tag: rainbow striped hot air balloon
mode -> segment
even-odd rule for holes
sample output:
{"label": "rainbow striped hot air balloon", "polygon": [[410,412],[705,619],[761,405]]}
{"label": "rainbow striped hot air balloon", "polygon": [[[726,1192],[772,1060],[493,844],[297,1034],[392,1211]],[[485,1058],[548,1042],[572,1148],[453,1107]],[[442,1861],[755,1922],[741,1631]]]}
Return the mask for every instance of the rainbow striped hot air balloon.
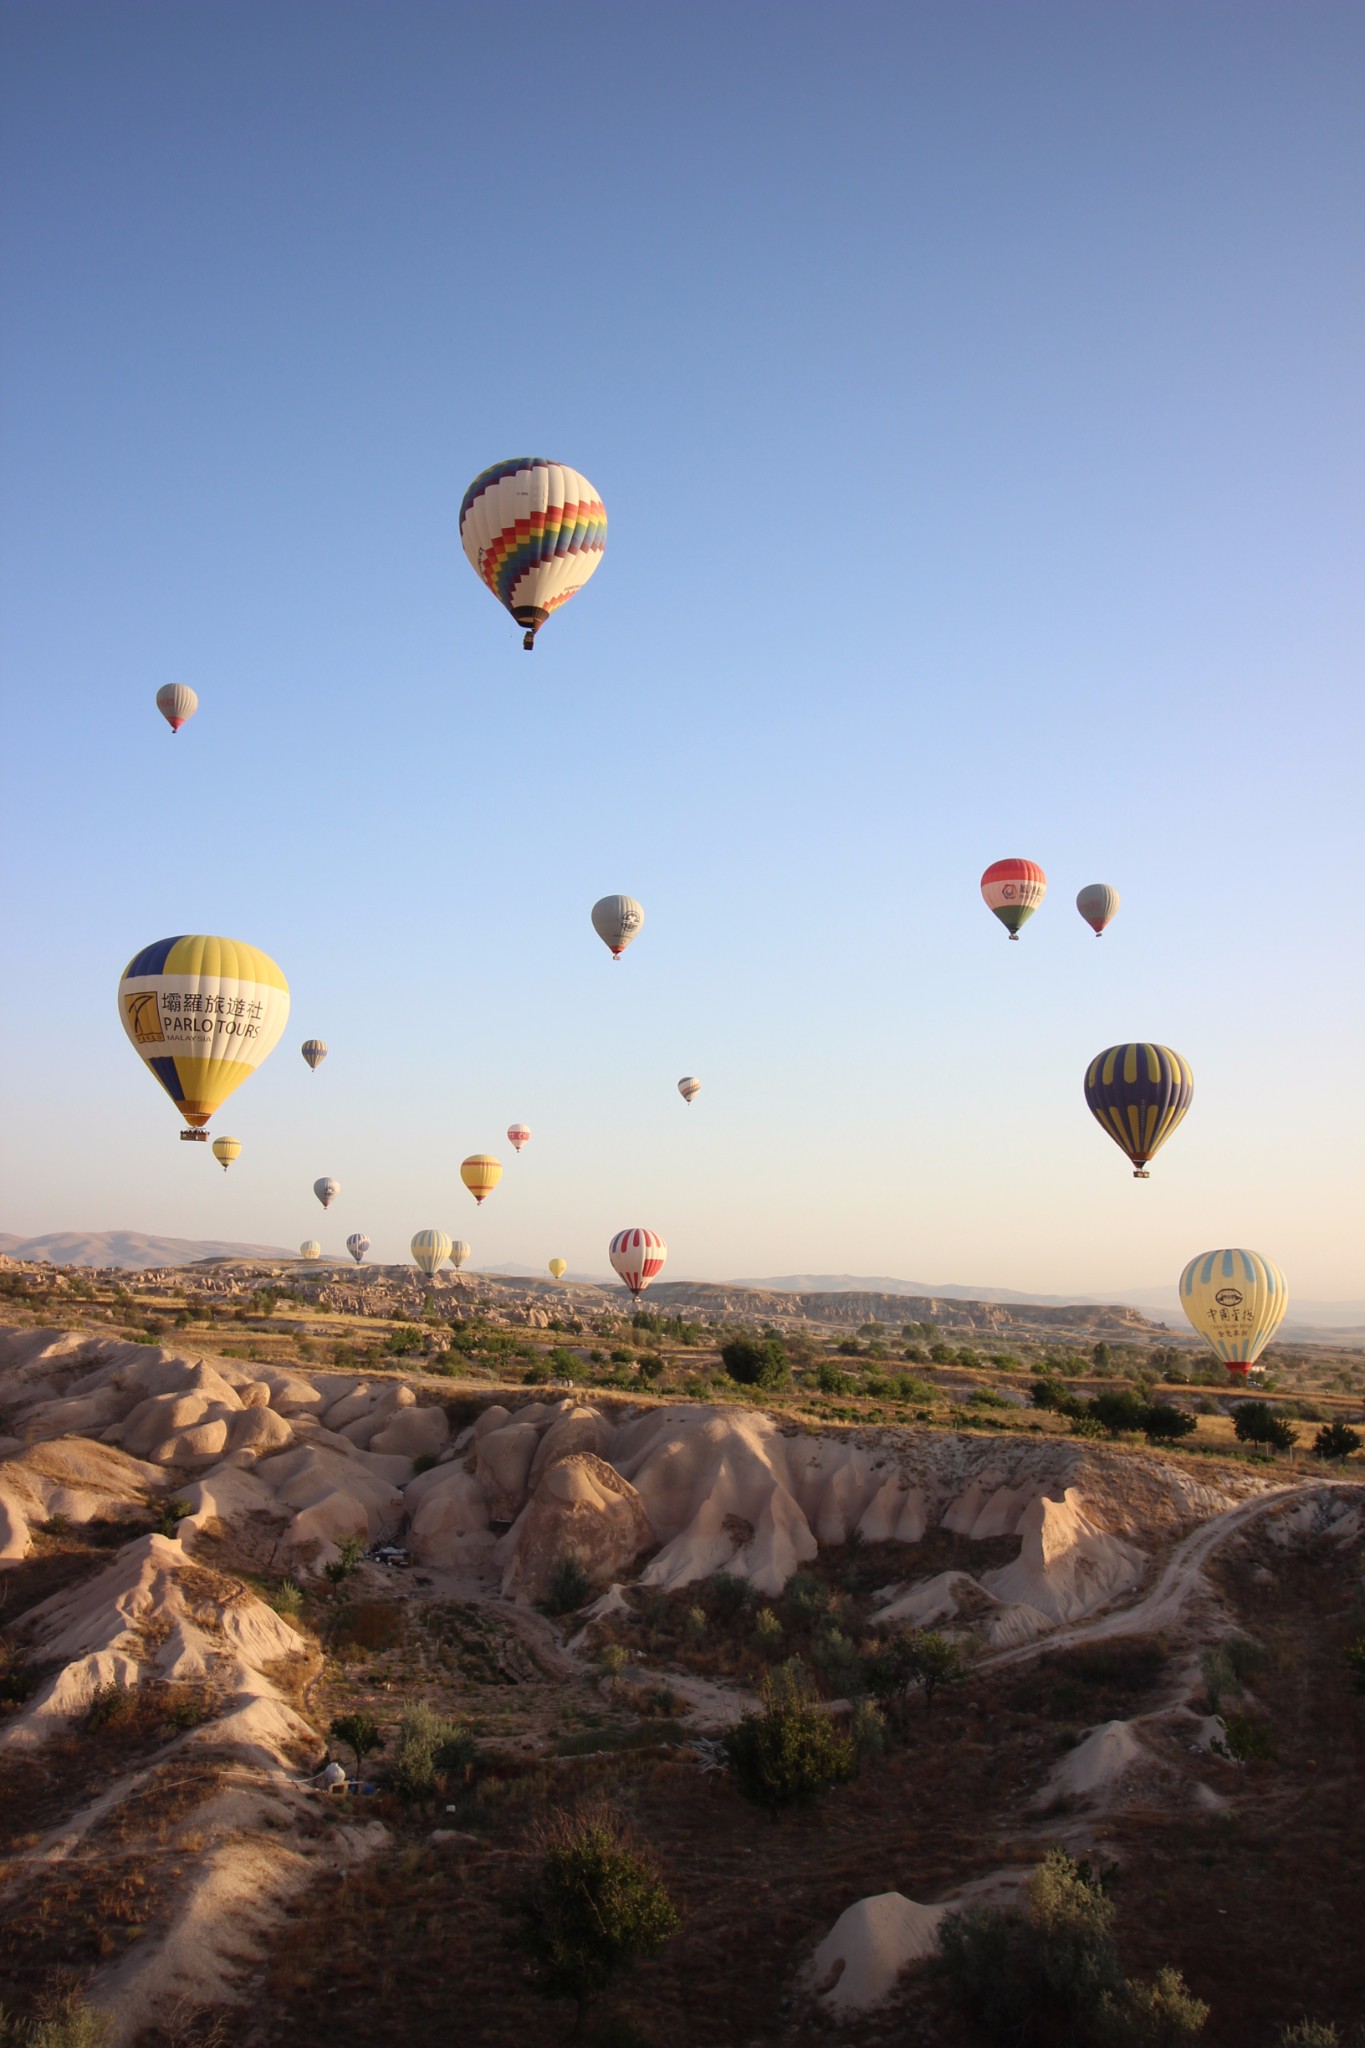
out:
{"label": "rainbow striped hot air balloon", "polygon": [[411,1242],[411,1253],[415,1262],[426,1275],[433,1276],[440,1265],[450,1258],[452,1247],[451,1239],[444,1232],[437,1230],[425,1230],[416,1234]]}
{"label": "rainbow striped hot air balloon", "polygon": [[1135,1178],[1150,1178],[1144,1168],[1184,1117],[1193,1095],[1192,1069],[1179,1054],[1164,1046],[1140,1041],[1113,1046],[1096,1056],[1087,1068],[1084,1085],[1087,1104],[1101,1127],[1132,1160]]}
{"label": "rainbow striped hot air balloon", "polygon": [[241,1142],[234,1137],[222,1136],[213,1141],[211,1149],[214,1157],[222,1165],[224,1172],[240,1156],[242,1149]]}
{"label": "rainbow striped hot air balloon", "polygon": [[480,1206],[499,1181],[502,1173],[501,1163],[491,1155],[477,1154],[468,1156],[462,1163],[460,1169],[461,1180]]}
{"label": "rainbow striped hot air balloon", "polygon": [[585,585],[602,561],[607,524],[606,513],[596,490],[579,472],[544,458],[516,458],[496,464],[478,475],[463,496],[459,522],[463,548],[475,572],[525,631],[523,646],[529,652],[545,619]]}
{"label": "rainbow striped hot air balloon", "polygon": [[1101,937],[1107,924],[1112,920],[1120,905],[1119,892],[1109,885],[1096,883],[1087,885],[1080,890],[1076,899],[1076,906],[1080,915],[1091,927],[1097,937]]}
{"label": "rainbow striped hot air balloon", "polygon": [[194,715],[198,707],[197,695],[188,685],[171,683],[162,686],[156,693],[156,706],[175,734],[186,721]]}
{"label": "rainbow striped hot air balloon", "polygon": [[530,1139],[532,1134],[529,1127],[519,1121],[509,1126],[506,1135],[515,1150],[519,1153]]}
{"label": "rainbow striped hot air balloon", "polygon": [[663,1268],[667,1255],[667,1245],[659,1235],[643,1227],[635,1226],[618,1232],[610,1242],[609,1255],[613,1268],[626,1284],[635,1300]]}
{"label": "rainbow striped hot air balloon", "polygon": [[980,884],[983,899],[996,917],[1006,926],[1011,940],[1018,940],[1020,928],[1042,903],[1047,887],[1045,872],[1036,863],[1019,857],[995,861],[983,873]]}
{"label": "rainbow striped hot air balloon", "polygon": [[204,1127],[228,1096],[261,1065],[281,1036],[289,1015],[289,991],[284,975],[274,961],[253,946],[210,935],[180,935],[143,948],[126,966],[117,989],[120,1017],[129,1040],[191,1128],[180,1136],[207,1142]]}
{"label": "rainbow striped hot air balloon", "polygon": [[1224,1248],[1200,1254],[1184,1268],[1179,1285],[1181,1304],[1194,1329],[1207,1341],[1235,1379],[1244,1377],[1281,1326],[1288,1304],[1287,1284],[1279,1267],[1259,1253],[1241,1248]]}

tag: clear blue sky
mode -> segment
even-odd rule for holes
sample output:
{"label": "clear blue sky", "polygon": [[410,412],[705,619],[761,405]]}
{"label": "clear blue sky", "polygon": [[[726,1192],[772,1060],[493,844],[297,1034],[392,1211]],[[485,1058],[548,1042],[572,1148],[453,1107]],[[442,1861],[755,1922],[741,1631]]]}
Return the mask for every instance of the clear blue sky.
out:
{"label": "clear blue sky", "polygon": [[[669,1278],[832,1270],[1079,1292],[1168,1283],[1205,1246],[1245,1242],[1278,1258],[1301,1296],[1360,1293],[1360,752],[1365,11],[1353,4],[531,6],[6,0],[3,29],[5,793],[4,1229],[135,1229],[292,1243],[365,1229],[386,1258],[427,1225],[469,1237],[476,1265],[551,1257],[602,1271],[610,1232],[643,1221],[670,1240]],[[285,967],[295,1004],[283,1045],[214,1121],[246,1148],[227,1177],[195,1146],[120,1031],[114,987],[137,947],[184,930],[247,938]],[[587,473],[611,519],[605,563],[530,656],[459,550],[458,501],[477,470],[515,453],[546,453]],[[1131,1036],[1163,1039],[1194,1064],[1195,1107],[1142,1185],[1088,1117],[1080,1085],[1090,1055]],[[1014,946],[979,902],[980,870],[1011,853],[1045,865],[1049,900]],[[648,925],[618,967],[589,929],[592,901],[620,889],[644,901]],[[1114,882],[1124,907],[1099,945],[1071,906],[1086,881]],[[477,1213],[456,1172],[472,1149],[505,1157],[503,1186]],[[151,700],[173,678],[200,692],[199,716],[173,740]],[[333,1048],[316,1078],[296,1050],[313,1033]],[[324,1172],[344,1183],[326,1217],[309,1191]],[[501,1137],[514,1117],[536,1134],[519,1160]]]}

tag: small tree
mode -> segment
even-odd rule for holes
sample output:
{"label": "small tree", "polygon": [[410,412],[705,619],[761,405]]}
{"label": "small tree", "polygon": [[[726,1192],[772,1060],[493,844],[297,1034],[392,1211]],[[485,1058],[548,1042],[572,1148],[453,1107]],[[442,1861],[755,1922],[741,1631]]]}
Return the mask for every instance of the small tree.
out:
{"label": "small tree", "polygon": [[1130,1390],[1115,1390],[1098,1394],[1088,1405],[1087,1413],[1113,1435],[1144,1428],[1148,1412],[1147,1406],[1140,1396]]}
{"label": "small tree", "polygon": [[338,1587],[355,1573],[365,1554],[365,1538],[358,1533],[345,1538],[339,1546],[339,1556],[325,1566],[324,1571],[329,1582]]}
{"label": "small tree", "polygon": [[544,1612],[552,1617],[574,1612],[585,1603],[592,1591],[592,1583],[576,1554],[570,1552],[560,1559],[553,1569],[545,1596],[541,1604]]}
{"label": "small tree", "polygon": [[812,1803],[857,1773],[856,1747],[817,1702],[810,1678],[799,1659],[794,1659],[765,1676],[761,1687],[762,1711],[746,1714],[724,1741],[726,1767],[740,1793],[775,1818],[789,1806]]}
{"label": "small tree", "polygon": [[1177,1441],[1194,1432],[1197,1426],[1195,1417],[1185,1410],[1165,1402],[1154,1402],[1147,1408],[1143,1426],[1146,1437],[1151,1443],[1168,1443]]}
{"label": "small tree", "polygon": [[720,1347],[721,1363],[729,1377],[738,1384],[753,1386],[771,1390],[785,1383],[788,1377],[789,1367],[786,1347],[776,1335],[757,1340],[750,1338],[736,1338]]}
{"label": "small tree", "polygon": [[1104,1341],[1099,1341],[1093,1346],[1091,1356],[1094,1367],[1098,1370],[1107,1370],[1112,1362],[1112,1353],[1109,1344]]}
{"label": "small tree", "polygon": [[361,1776],[365,1757],[382,1748],[383,1740],[378,1724],[372,1714],[364,1710],[357,1711],[334,1718],[330,1725],[330,1733],[339,1742],[351,1749],[356,1761],[356,1775],[358,1781]]}
{"label": "small tree", "polygon": [[1273,1450],[1290,1450],[1297,1440],[1297,1429],[1264,1401],[1248,1400],[1239,1404],[1234,1417],[1234,1433],[1240,1442],[1266,1446]]}
{"label": "small tree", "polygon": [[1313,1444],[1313,1453],[1318,1459],[1333,1460],[1344,1460],[1360,1449],[1362,1440],[1360,1434],[1346,1423],[1336,1420],[1319,1429]]}
{"label": "small tree", "polygon": [[931,1712],[934,1695],[940,1688],[954,1686],[962,1682],[968,1672],[967,1660],[958,1646],[940,1632],[916,1630],[909,1639],[911,1680],[923,1693],[927,1712]]}
{"label": "small tree", "polygon": [[443,1718],[424,1700],[408,1705],[401,1715],[394,1742],[394,1759],[391,1777],[395,1791],[405,1803],[419,1805],[433,1798],[443,1776],[466,1777],[477,1757],[476,1743],[463,1725]]}
{"label": "small tree", "polygon": [[634,1844],[620,1820],[606,1805],[596,1804],[553,1816],[537,1833],[538,1868],[523,1896],[524,1946],[530,1956],[535,1987],[549,1998],[572,1998],[577,2006],[573,2037],[580,2037],[589,1999],[606,1987],[618,1971],[639,1956],[655,1956],[680,1923],[656,1864]]}

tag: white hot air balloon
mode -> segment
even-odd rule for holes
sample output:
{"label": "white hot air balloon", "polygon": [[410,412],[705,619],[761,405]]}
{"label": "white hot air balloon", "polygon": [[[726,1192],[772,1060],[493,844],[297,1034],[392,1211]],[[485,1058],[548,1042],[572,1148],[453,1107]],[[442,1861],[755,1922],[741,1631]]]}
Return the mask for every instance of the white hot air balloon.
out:
{"label": "white hot air balloon", "polygon": [[684,1100],[690,1104],[700,1092],[702,1084],[696,1076],[686,1076],[678,1081],[678,1089]]}
{"label": "white hot air balloon", "polygon": [[532,1134],[530,1128],[521,1122],[516,1122],[509,1126],[506,1135],[515,1150],[519,1153],[530,1139]]}
{"label": "white hot air balloon", "polygon": [[427,1276],[434,1276],[439,1266],[451,1256],[452,1245],[450,1238],[442,1231],[431,1229],[418,1232],[411,1241],[412,1258]]}
{"label": "white hot air balloon", "polygon": [[660,1235],[640,1226],[634,1226],[618,1232],[611,1241],[609,1249],[610,1262],[637,1301],[642,1292],[662,1269],[667,1257],[667,1247]]}
{"label": "white hot air balloon", "polygon": [[475,477],[461,503],[459,525],[464,551],[476,574],[525,630],[522,646],[531,651],[539,627],[587,582],[601,562],[606,532],[606,514],[597,491],[580,472],[543,458],[525,457],[499,462]]}
{"label": "white hot air balloon", "polygon": [[370,1247],[370,1240],[362,1233],[354,1233],[346,1239],[346,1248],[358,1266],[363,1261]]}
{"label": "white hot air balloon", "polygon": [[453,1265],[458,1271],[471,1256],[471,1246],[464,1240],[455,1240],[452,1244],[449,1256]]}
{"label": "white hot air balloon", "polygon": [[302,1242],[299,1248],[299,1254],[302,1259],[309,1260],[315,1260],[321,1256],[321,1246],[319,1241],[310,1239]]}
{"label": "white hot air balloon", "polygon": [[595,930],[617,960],[643,926],[645,914],[639,901],[624,895],[610,895],[598,900],[593,906],[591,920]]}
{"label": "white hot air balloon", "polygon": [[330,1177],[321,1177],[313,1185],[313,1192],[324,1208],[327,1209],[340,1191],[340,1182]]}
{"label": "white hot air balloon", "polygon": [[157,692],[156,705],[174,733],[195,714],[198,706],[197,694],[187,685],[171,683],[162,686]]}

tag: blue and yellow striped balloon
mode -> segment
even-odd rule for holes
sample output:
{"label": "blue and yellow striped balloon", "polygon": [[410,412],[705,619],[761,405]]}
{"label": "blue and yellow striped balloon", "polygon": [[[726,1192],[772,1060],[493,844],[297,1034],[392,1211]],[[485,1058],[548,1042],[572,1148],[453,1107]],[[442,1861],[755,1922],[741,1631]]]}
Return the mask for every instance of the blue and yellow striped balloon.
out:
{"label": "blue and yellow striped balloon", "polygon": [[1244,1377],[1281,1326],[1288,1304],[1287,1285],[1282,1271],[1264,1255],[1242,1248],[1222,1248],[1197,1255],[1183,1270],[1179,1286],[1181,1305],[1192,1325],[1234,1375]]}
{"label": "blue and yellow striped balloon", "polygon": [[1192,1100],[1193,1078],[1188,1062],[1168,1047],[1143,1041],[1109,1047],[1091,1061],[1085,1075],[1085,1099],[1096,1120],[1133,1162],[1135,1178],[1149,1178],[1145,1167],[1183,1118]]}
{"label": "blue and yellow striped balloon", "polygon": [[415,1262],[428,1277],[434,1275],[439,1266],[451,1257],[452,1242],[449,1236],[442,1231],[429,1229],[417,1233],[411,1241],[411,1253]]}
{"label": "blue and yellow striped balloon", "polygon": [[118,987],[119,1014],[128,1038],[193,1130],[204,1126],[229,1095],[261,1065],[280,1038],[288,1018],[290,998],[286,979],[275,962],[254,946],[211,935],[181,935],[145,947],[127,964]]}

